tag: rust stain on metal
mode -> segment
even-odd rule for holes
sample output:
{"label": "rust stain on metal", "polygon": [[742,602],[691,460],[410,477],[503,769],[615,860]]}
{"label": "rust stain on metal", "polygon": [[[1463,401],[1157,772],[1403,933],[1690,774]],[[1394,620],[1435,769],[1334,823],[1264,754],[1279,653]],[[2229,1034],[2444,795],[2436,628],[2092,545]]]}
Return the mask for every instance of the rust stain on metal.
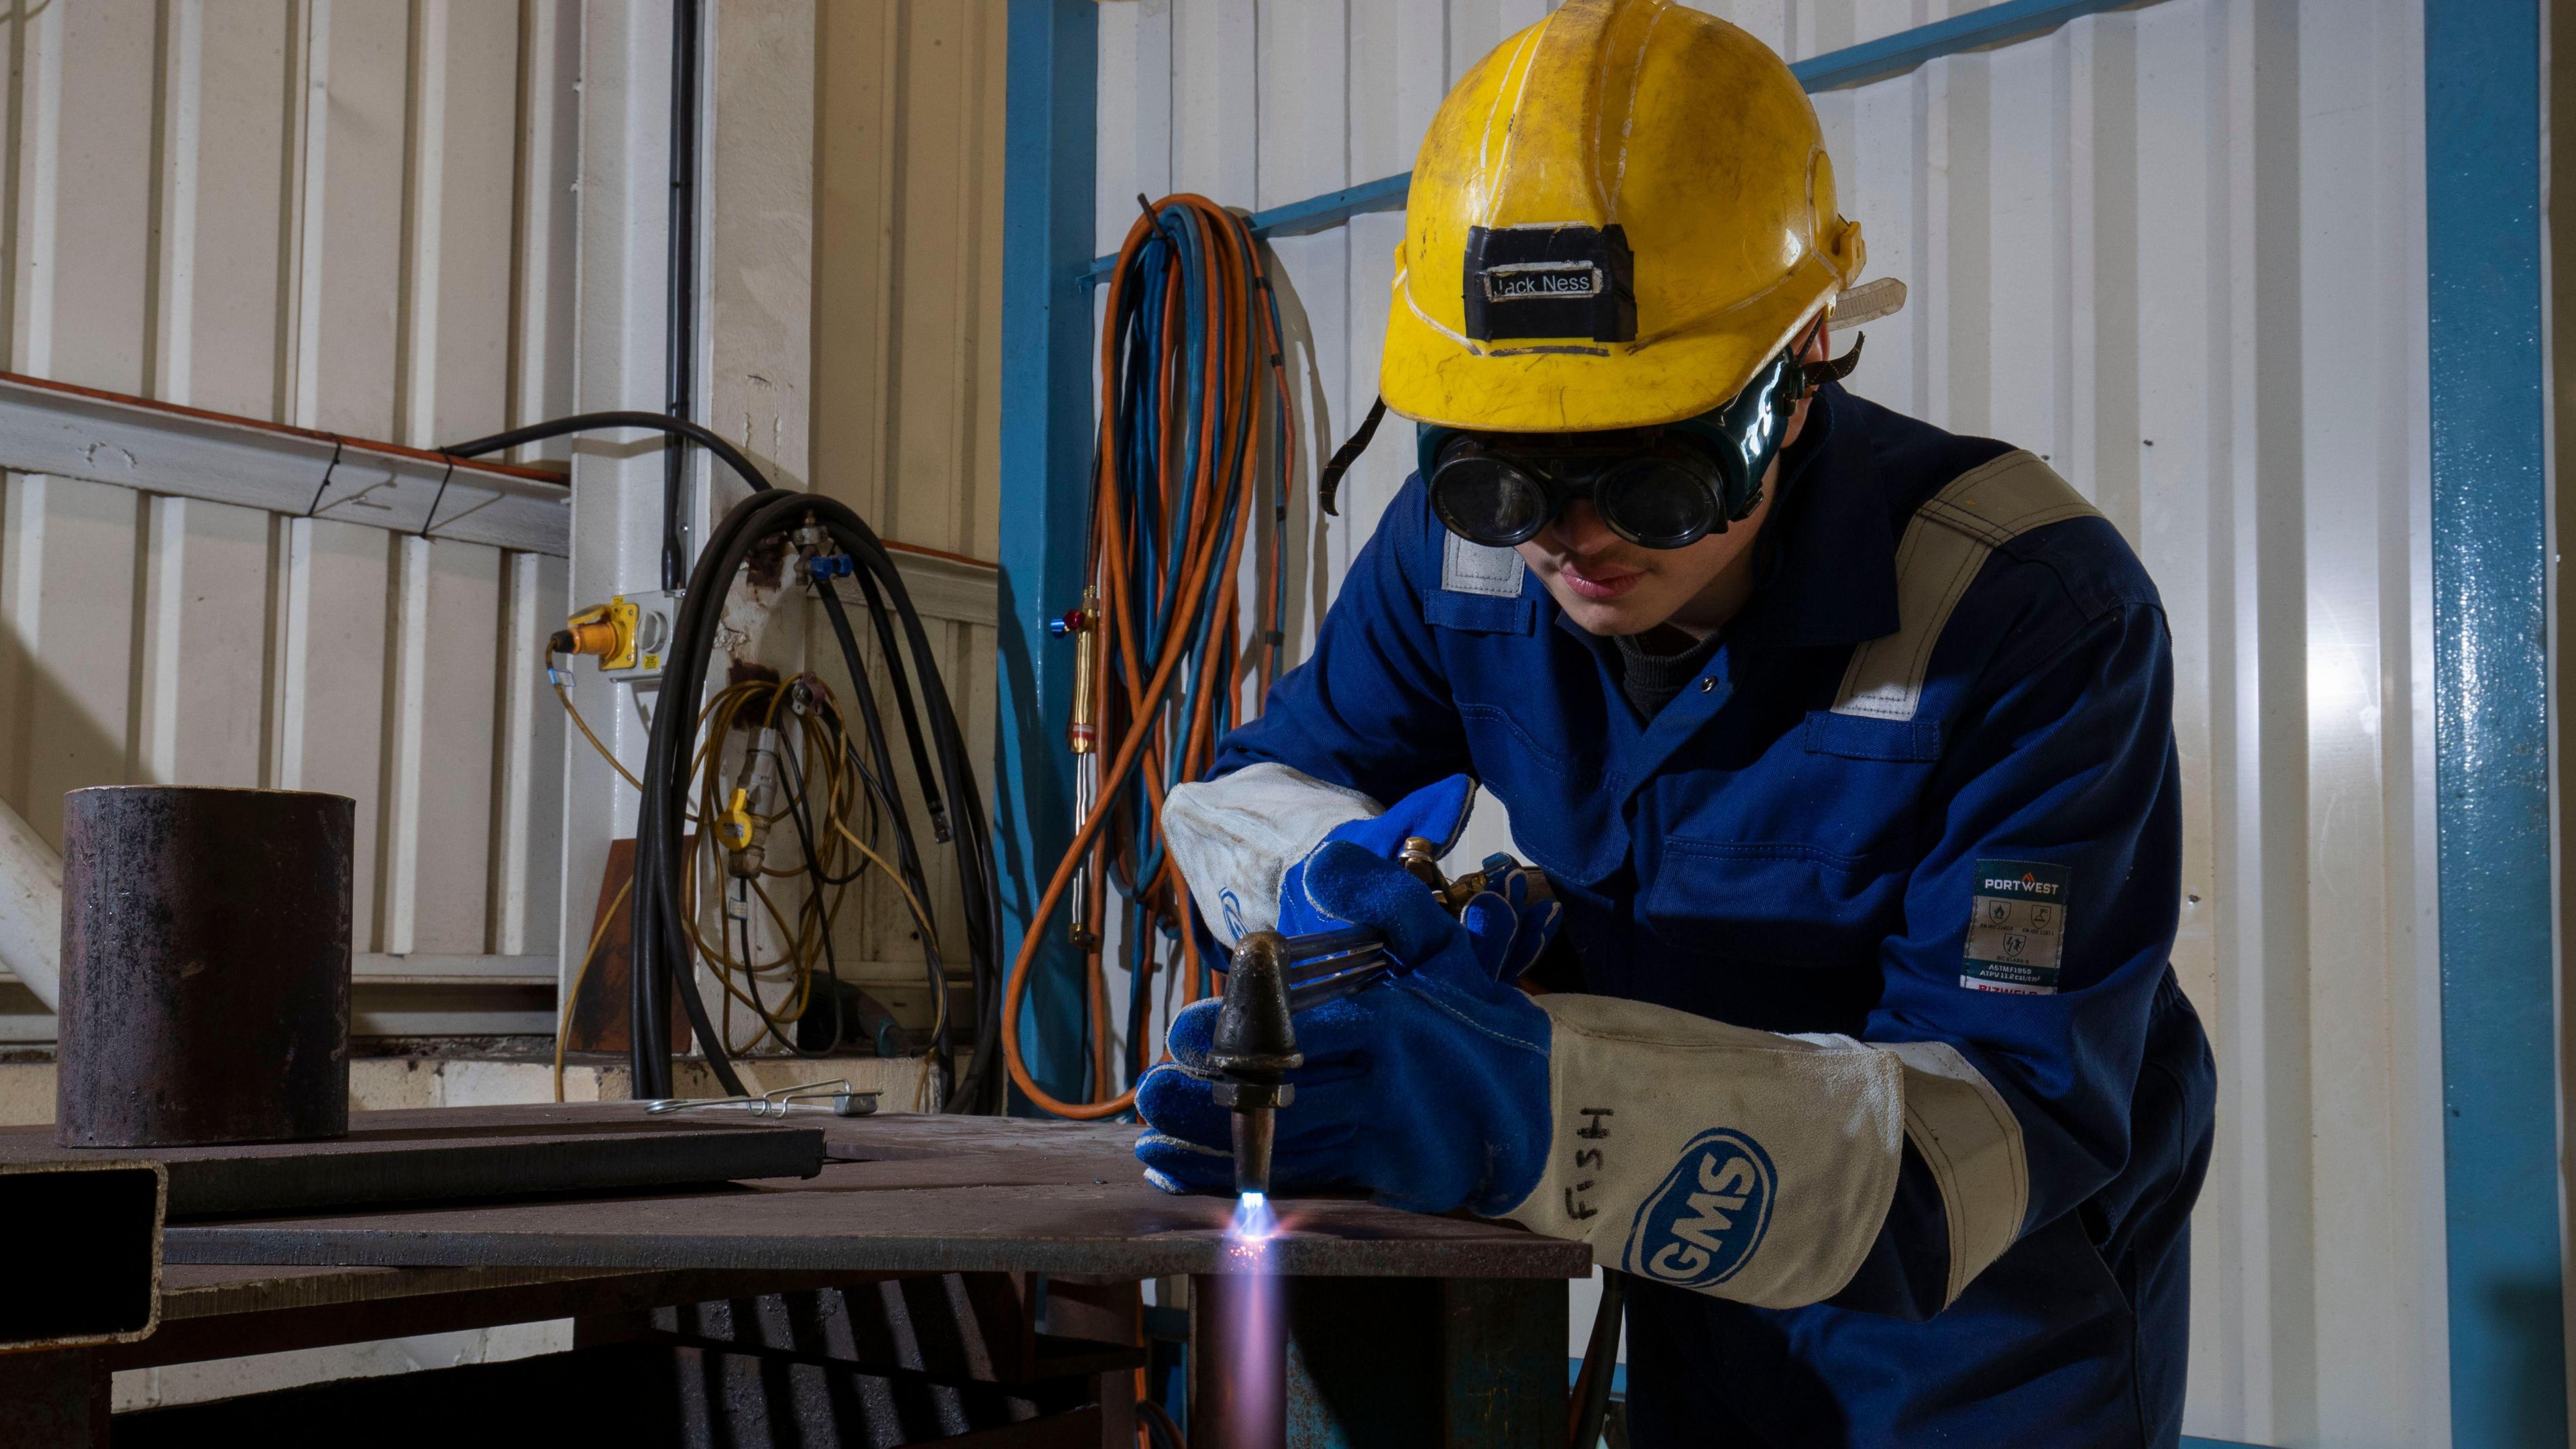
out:
{"label": "rust stain on metal", "polygon": [[789,534],[781,532],[762,539],[750,549],[744,560],[748,583],[754,591],[775,593],[783,584],[785,560],[788,556],[791,542]]}

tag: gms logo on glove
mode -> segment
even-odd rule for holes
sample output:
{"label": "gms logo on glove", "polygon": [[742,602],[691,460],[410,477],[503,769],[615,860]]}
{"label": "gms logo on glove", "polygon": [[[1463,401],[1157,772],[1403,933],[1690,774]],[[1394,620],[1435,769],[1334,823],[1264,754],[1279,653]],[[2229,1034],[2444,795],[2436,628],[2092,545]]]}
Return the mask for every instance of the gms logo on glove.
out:
{"label": "gms logo on glove", "polygon": [[1639,1211],[1625,1254],[1627,1270],[1661,1283],[1702,1290],[1724,1282],[1742,1268],[1766,1233],[1777,1177],[1770,1159],[1757,1142],[1739,1132],[1721,1129],[1705,1133],[1692,1141],[1670,1173]]}

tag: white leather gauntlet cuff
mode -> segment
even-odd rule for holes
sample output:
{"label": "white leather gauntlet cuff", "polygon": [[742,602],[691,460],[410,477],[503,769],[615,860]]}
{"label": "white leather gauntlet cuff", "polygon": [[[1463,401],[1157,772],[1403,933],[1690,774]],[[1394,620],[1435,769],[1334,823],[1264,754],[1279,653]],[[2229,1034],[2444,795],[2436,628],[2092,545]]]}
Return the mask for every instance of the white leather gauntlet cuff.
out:
{"label": "white leather gauntlet cuff", "polygon": [[1905,1120],[1903,1063],[1891,1052],[1842,1036],[1789,1036],[1735,1027],[1673,1009],[1605,997],[1558,994],[1537,998],[1554,1023],[1551,1056],[1552,1140],[1547,1164],[1533,1193],[1506,1216],[1542,1233],[1589,1242],[1596,1262],[1648,1279],[1763,1307],[1793,1307],[1832,1297],[1856,1274],[1889,1211],[1900,1166]]}
{"label": "white leather gauntlet cuff", "polygon": [[1764,1307],[1793,1307],[1829,1298],[1851,1281],[1885,1221],[1908,1140],[1932,1172],[1946,1216],[1949,1269],[1945,1305],[2019,1238],[2028,1201],[2028,1172],[2019,1122],[1999,1093],[1958,1050],[1940,1041],[1875,1045],[1836,1035],[1792,1036],[1739,1028],[1671,1009],[1605,997],[1558,994],[1537,1001],[1552,1019],[1550,1156],[1536,1189],[1507,1216],[1539,1232],[1589,1242],[1597,1262],[1650,1279]]}
{"label": "white leather gauntlet cuff", "polygon": [[1360,792],[1313,779],[1284,765],[1262,762],[1216,780],[1178,785],[1168,795],[1162,817],[1164,837],[1204,922],[1228,948],[1252,931],[1275,928],[1282,881],[1287,869],[1316,849],[1333,829],[1354,820],[1371,819],[1384,813],[1384,806]]}

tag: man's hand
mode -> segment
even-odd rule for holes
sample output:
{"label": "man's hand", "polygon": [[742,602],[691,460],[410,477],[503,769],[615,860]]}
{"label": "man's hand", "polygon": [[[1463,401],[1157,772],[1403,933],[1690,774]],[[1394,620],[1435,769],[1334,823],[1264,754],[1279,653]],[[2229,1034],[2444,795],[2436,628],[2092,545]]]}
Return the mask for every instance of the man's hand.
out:
{"label": "man's hand", "polygon": [[[1526,872],[1507,868],[1453,921],[1421,883],[1389,858],[1400,834],[1380,853],[1358,840],[1329,840],[1298,866],[1281,928],[1300,932],[1359,925],[1382,933],[1398,972],[1379,984],[1297,1015],[1294,1025],[1306,1065],[1289,1075],[1296,1101],[1278,1112],[1273,1179],[1275,1190],[1361,1189],[1392,1206],[1433,1213],[1462,1207],[1495,1214],[1528,1196],[1542,1169],[1549,1136],[1549,1017],[1509,982],[1537,955],[1558,920],[1555,903],[1528,904]],[[1136,1102],[1149,1129],[1136,1148],[1150,1181],[1170,1192],[1231,1192],[1230,1114],[1211,1100],[1215,1075],[1206,1065],[1218,1002],[1208,999],[1181,1012],[1169,1033],[1173,1061],[1155,1068],[1140,1085]]]}

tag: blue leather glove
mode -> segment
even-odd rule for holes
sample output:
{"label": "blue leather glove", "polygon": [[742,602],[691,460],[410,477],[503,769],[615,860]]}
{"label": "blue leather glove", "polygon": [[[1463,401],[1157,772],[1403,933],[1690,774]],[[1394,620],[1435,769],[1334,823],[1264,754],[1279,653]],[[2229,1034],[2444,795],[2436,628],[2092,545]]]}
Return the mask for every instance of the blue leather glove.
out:
{"label": "blue leather glove", "polygon": [[1385,860],[1395,860],[1407,838],[1418,836],[1434,841],[1443,857],[1455,844],[1470,818],[1476,785],[1462,772],[1413,792],[1378,816],[1348,821],[1330,830],[1307,857],[1291,865],[1282,878],[1277,930],[1292,935],[1341,926],[1338,919],[1319,925],[1320,914],[1307,899],[1303,879],[1322,847],[1337,841],[1354,844]]}
{"label": "blue leather glove", "polygon": [[1406,837],[1420,836],[1434,841],[1444,855],[1454,844],[1470,819],[1476,786],[1471,778],[1462,772],[1412,792],[1377,817],[1350,821],[1329,831],[1326,841],[1351,841],[1385,858],[1394,859]]}
{"label": "blue leather glove", "polygon": [[[1398,969],[1392,978],[1296,1015],[1295,1026],[1305,1066],[1289,1074],[1296,1100],[1278,1113],[1272,1184],[1279,1193],[1357,1187],[1391,1206],[1432,1213],[1463,1207],[1496,1215],[1530,1194],[1548,1150],[1550,1020],[1509,981],[1534,958],[1557,922],[1556,904],[1529,905],[1526,873],[1508,868],[1453,921],[1426,888],[1384,854],[1348,839],[1327,842],[1301,864],[1294,893],[1297,931],[1360,925],[1379,930]],[[1232,1192],[1231,1115],[1211,1099],[1215,1074],[1206,1067],[1218,1003],[1209,999],[1182,1011],[1170,1031],[1171,1061],[1152,1070],[1140,1085],[1136,1103],[1148,1128],[1135,1149],[1150,1181],[1169,1192]]]}
{"label": "blue leather glove", "polygon": [[[1508,942],[1497,934],[1501,920],[1490,916],[1492,902],[1460,915],[1478,935],[1478,952],[1501,952],[1487,963],[1491,979],[1506,984],[1516,983],[1552,939],[1560,921],[1561,905],[1553,900],[1533,901],[1529,898],[1533,872],[1505,853],[1488,856],[1482,866],[1487,880],[1478,899],[1497,895],[1510,910]],[[1352,923],[1321,903],[1306,889],[1303,862],[1291,872],[1280,906],[1277,931],[1290,936],[1339,930]],[[1368,842],[1351,842],[1372,849]]]}

